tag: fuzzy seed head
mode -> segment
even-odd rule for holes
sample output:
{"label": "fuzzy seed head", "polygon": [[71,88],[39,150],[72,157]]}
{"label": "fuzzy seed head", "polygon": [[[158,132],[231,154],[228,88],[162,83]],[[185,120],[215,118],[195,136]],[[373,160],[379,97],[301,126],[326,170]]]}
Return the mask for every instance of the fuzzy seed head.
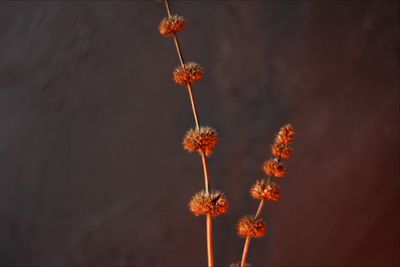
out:
{"label": "fuzzy seed head", "polygon": [[196,152],[203,153],[207,156],[211,156],[213,149],[217,144],[218,140],[218,133],[213,128],[209,127],[200,127],[200,129],[191,129],[188,131],[183,139],[182,144],[185,150],[191,153]]}
{"label": "fuzzy seed head", "polygon": [[292,143],[295,135],[294,129],[292,125],[291,124],[287,124],[282,127],[276,136],[275,140],[275,144],[280,145],[282,145],[286,146]]}
{"label": "fuzzy seed head", "polygon": [[272,153],[275,157],[280,158],[287,159],[291,156],[293,151],[292,150],[290,147],[279,144],[275,144],[273,145],[272,146]]}
{"label": "fuzzy seed head", "polygon": [[258,238],[263,236],[265,235],[267,231],[267,227],[265,221],[261,218],[256,218],[253,216],[246,216],[242,218],[238,221],[237,228],[237,232],[239,236],[244,237]]}
{"label": "fuzzy seed head", "polygon": [[193,62],[188,62],[183,65],[176,68],[173,73],[173,78],[176,83],[183,85],[190,84],[201,79],[204,75],[204,71],[202,67],[198,64]]}
{"label": "fuzzy seed head", "polygon": [[280,178],[284,177],[286,171],[282,164],[276,159],[271,159],[266,161],[265,161],[263,166],[263,170],[267,175],[271,175]]}
{"label": "fuzzy seed head", "polygon": [[226,198],[222,192],[218,191],[213,191],[208,194],[204,191],[200,191],[193,196],[189,203],[189,208],[192,213],[196,216],[211,214],[213,217],[221,215],[227,212],[228,208],[229,208],[229,204]]}
{"label": "fuzzy seed head", "polygon": [[180,16],[176,15],[167,18],[163,18],[159,25],[159,31],[161,35],[166,36],[179,32],[184,29],[185,25],[186,27],[186,22],[184,18]]}
{"label": "fuzzy seed head", "polygon": [[264,199],[266,200],[279,201],[280,199],[280,190],[279,186],[274,183],[270,182],[268,184],[263,180],[259,181],[258,181],[251,187],[250,192],[251,196],[255,199],[260,200]]}

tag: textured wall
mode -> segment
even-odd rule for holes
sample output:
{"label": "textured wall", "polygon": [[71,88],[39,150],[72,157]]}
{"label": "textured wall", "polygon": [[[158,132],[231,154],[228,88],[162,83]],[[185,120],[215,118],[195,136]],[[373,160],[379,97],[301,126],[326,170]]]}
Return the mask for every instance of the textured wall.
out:
{"label": "textured wall", "polygon": [[[98,266],[102,265],[197,266],[206,264],[204,219],[192,216],[187,210],[187,203],[192,194],[203,187],[201,165],[198,156],[186,154],[180,146],[181,137],[193,123],[187,92],[171,81],[171,70],[179,64],[172,40],[161,37],[156,29],[166,11],[160,2],[2,2],[0,10],[0,265]],[[257,266],[379,266],[400,264],[399,219],[399,5],[397,1],[327,2],[271,1],[243,2],[181,2],[171,3],[172,10],[187,17],[189,27],[180,36],[185,57],[203,64],[206,77],[194,87],[202,122],[219,130],[221,141],[209,163],[213,185],[225,192],[231,203],[231,212],[215,221],[216,264],[223,265],[239,260],[243,243],[235,234],[234,224],[240,216],[255,211],[257,203],[248,197],[248,188],[261,174],[260,165],[270,154],[269,145],[279,127],[286,122],[292,122],[297,130],[294,156],[287,164],[289,175],[281,181],[282,201],[267,206],[264,214],[270,230],[266,238],[252,242],[248,260]]]}

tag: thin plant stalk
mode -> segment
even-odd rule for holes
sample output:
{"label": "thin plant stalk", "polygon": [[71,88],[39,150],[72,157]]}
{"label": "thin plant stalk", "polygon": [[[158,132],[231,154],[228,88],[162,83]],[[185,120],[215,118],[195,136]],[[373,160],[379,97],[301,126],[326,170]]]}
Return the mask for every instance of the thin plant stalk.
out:
{"label": "thin plant stalk", "polygon": [[[212,223],[212,218],[211,214],[207,214],[206,219],[206,228],[207,244],[208,266],[213,267],[214,265],[213,246]],[[190,100],[192,108],[196,129],[200,129],[200,125],[198,113],[194,96],[191,83],[187,83],[187,87]],[[201,154],[204,175],[205,189],[206,193],[209,194],[210,190],[210,180],[209,176],[207,160],[206,156],[203,151]],[[184,60],[181,49],[179,41],[176,33],[173,34],[173,39],[181,65],[184,66]],[[164,0],[165,6],[167,11],[168,17],[171,17],[171,11],[169,5],[168,0]]]}
{"label": "thin plant stalk", "polygon": [[248,255],[249,246],[251,241],[251,237],[247,236],[249,237],[246,237],[245,243],[243,251],[241,263],[241,267],[244,267],[246,263],[247,253]]}
{"label": "thin plant stalk", "polygon": [[214,266],[213,244],[212,231],[213,231],[212,218],[211,214],[207,214],[206,218],[206,222],[207,240],[207,246],[208,262],[208,266],[210,267]]}

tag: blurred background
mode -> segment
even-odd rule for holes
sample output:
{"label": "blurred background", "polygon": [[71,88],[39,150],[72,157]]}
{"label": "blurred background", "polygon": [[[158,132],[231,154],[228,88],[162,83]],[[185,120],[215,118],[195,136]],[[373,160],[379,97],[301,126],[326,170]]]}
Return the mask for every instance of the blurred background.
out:
{"label": "blurred background", "polygon": [[[201,266],[206,264],[205,219],[193,217],[188,211],[187,204],[192,195],[204,187],[200,157],[183,152],[180,142],[186,131],[194,125],[189,99],[185,88],[173,83],[171,73],[179,62],[172,39],[160,36],[156,28],[166,12],[162,2],[150,1],[0,2],[0,266]],[[215,219],[214,228],[216,265],[226,265],[240,260],[244,242],[235,234],[235,224],[241,216],[255,212],[258,203],[249,197],[248,189],[262,174],[261,165],[270,155],[270,146],[275,134],[284,123],[291,122],[297,131],[293,157],[287,161],[288,175],[280,181],[282,198],[280,202],[268,204],[263,214],[270,228],[266,238],[252,241],[248,260],[255,266],[396,266],[400,264],[399,193],[399,1],[180,1],[171,3],[172,12],[182,15],[189,21],[186,30],[179,35],[185,59],[200,63],[206,70],[205,78],[194,85],[201,123],[216,128],[222,138],[209,162],[213,187],[224,191],[231,203],[230,213]]]}

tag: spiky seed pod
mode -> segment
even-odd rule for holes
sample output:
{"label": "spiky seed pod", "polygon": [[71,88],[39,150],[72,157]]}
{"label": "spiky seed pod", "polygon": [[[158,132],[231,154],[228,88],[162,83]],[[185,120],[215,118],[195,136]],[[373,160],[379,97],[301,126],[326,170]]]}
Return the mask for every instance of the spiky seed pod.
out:
{"label": "spiky seed pod", "polygon": [[275,144],[284,145],[286,146],[292,143],[294,138],[295,133],[294,130],[293,126],[291,124],[287,124],[282,127],[276,136],[275,140]]}
{"label": "spiky seed pod", "polygon": [[272,153],[275,157],[280,158],[287,159],[291,156],[293,151],[292,150],[290,147],[279,144],[275,144],[273,145],[272,146]]}
{"label": "spiky seed pod", "polygon": [[263,166],[263,170],[267,175],[271,175],[280,178],[285,176],[286,171],[282,164],[276,159],[271,159],[266,161],[265,161]]}
{"label": "spiky seed pod", "polygon": [[186,27],[186,22],[184,18],[180,16],[176,15],[172,15],[171,17],[163,18],[159,25],[159,31],[161,35],[166,36],[179,32],[184,29],[185,25]]}
{"label": "spiky seed pod", "polygon": [[279,186],[274,183],[270,182],[268,184],[263,180],[259,181],[258,181],[251,187],[250,192],[251,196],[255,199],[259,200],[263,199],[267,200],[278,201],[280,200],[280,190]]}
{"label": "spiky seed pod", "polygon": [[226,213],[229,207],[229,203],[223,193],[219,191],[212,191],[209,195],[204,191],[200,191],[193,196],[189,203],[189,208],[192,213],[196,216],[210,214],[214,217]]}
{"label": "spiky seed pod", "polygon": [[261,218],[256,218],[253,216],[246,216],[242,218],[238,221],[237,227],[237,231],[239,236],[244,237],[258,238],[263,236],[265,235],[267,231],[267,227],[265,221]]}
{"label": "spiky seed pod", "polygon": [[191,153],[196,152],[203,153],[207,156],[211,156],[213,149],[217,144],[218,140],[218,134],[214,128],[208,127],[200,127],[200,129],[191,129],[188,131],[183,139],[182,144],[185,150]]}
{"label": "spiky seed pod", "polygon": [[173,73],[173,78],[176,83],[183,85],[190,84],[201,79],[204,75],[204,71],[202,67],[198,64],[193,62],[188,62],[183,65],[176,68]]}

